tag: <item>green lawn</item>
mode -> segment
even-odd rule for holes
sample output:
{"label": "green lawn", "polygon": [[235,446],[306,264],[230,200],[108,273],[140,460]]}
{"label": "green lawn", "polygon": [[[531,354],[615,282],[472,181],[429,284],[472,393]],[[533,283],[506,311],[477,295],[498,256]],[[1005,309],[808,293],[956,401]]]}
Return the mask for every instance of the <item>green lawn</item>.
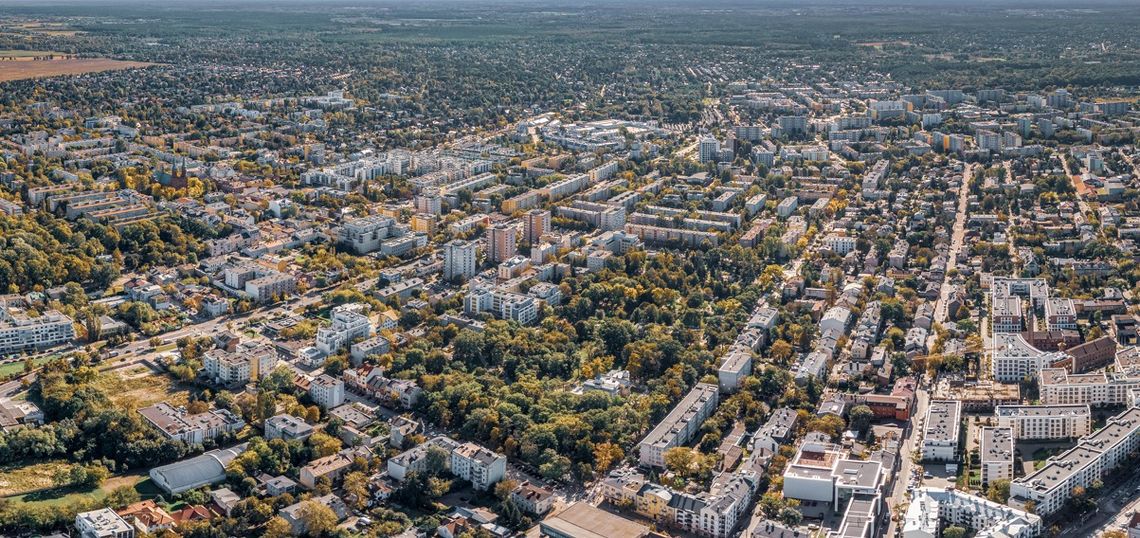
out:
{"label": "green lawn", "polygon": [[[25,365],[25,361],[18,361],[7,364],[0,365],[0,378],[5,378],[9,376],[23,372]],[[36,358],[32,362],[34,367],[38,367],[49,362],[55,358],[55,355]]]}

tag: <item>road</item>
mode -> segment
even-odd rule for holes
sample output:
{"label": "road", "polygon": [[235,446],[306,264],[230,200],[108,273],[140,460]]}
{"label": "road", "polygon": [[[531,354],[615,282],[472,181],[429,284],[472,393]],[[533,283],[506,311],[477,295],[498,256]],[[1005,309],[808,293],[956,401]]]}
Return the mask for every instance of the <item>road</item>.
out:
{"label": "road", "polygon": [[902,517],[903,513],[900,509],[907,501],[907,487],[912,473],[916,467],[914,454],[919,448],[921,433],[917,423],[924,418],[930,399],[929,391],[925,388],[920,387],[916,392],[916,400],[915,409],[904,433],[905,436],[900,446],[899,455],[901,462],[898,472],[895,476],[895,484],[886,502],[891,516],[887,531],[883,536],[890,537],[895,536],[897,524],[896,517]]}
{"label": "road", "polygon": [[[953,287],[951,272],[957,269],[959,255],[963,247],[968,208],[969,184],[976,165],[970,164],[963,169],[963,180],[958,192],[958,204],[952,231],[950,247],[947,253],[948,257],[939,297],[935,305],[934,322],[944,323],[948,317],[946,305]],[[935,334],[931,332],[930,339],[936,338]],[[928,343],[928,348],[932,346],[933,340]]]}

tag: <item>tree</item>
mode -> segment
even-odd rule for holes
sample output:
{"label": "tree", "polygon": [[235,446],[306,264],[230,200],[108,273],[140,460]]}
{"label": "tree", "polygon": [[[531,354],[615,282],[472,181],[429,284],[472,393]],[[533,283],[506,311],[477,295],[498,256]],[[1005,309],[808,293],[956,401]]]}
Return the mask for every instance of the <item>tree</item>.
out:
{"label": "tree", "polygon": [[781,522],[790,527],[795,527],[802,521],[803,515],[796,509],[790,506],[786,506],[781,508],[778,514],[778,518]]}
{"label": "tree", "polygon": [[666,468],[675,473],[682,476],[688,476],[691,472],[695,459],[694,453],[690,448],[681,446],[668,449],[663,456]]}
{"label": "tree", "polygon": [[967,532],[965,528],[958,526],[949,526],[943,530],[942,538],[965,538]]}
{"label": "tree", "polygon": [[772,344],[770,348],[769,353],[773,360],[776,364],[786,366],[791,359],[793,350],[791,344],[785,340],[779,339]]}
{"label": "tree", "polygon": [[263,536],[263,538],[290,538],[292,535],[292,527],[289,522],[280,516],[275,516],[267,522]]}
{"label": "tree", "polygon": [[299,519],[303,524],[306,536],[317,537],[322,536],[332,532],[335,528],[338,522],[338,518],[335,512],[327,506],[316,501],[310,500],[304,502],[300,508],[299,513]]}
{"label": "tree", "polygon": [[125,485],[117,487],[108,493],[103,502],[106,507],[114,509],[119,509],[139,501],[140,496],[137,490],[132,486]]}
{"label": "tree", "polygon": [[1010,494],[1010,480],[1006,479],[999,479],[991,482],[987,492],[987,498],[992,501],[1000,504],[1004,504],[1008,501]]}
{"label": "tree", "polygon": [[874,412],[866,405],[857,405],[849,412],[848,421],[848,425],[849,429],[856,431],[862,434],[869,428],[874,417]]}
{"label": "tree", "polygon": [[342,444],[340,440],[322,432],[316,432],[309,437],[308,442],[313,449],[317,457],[322,457],[329,456],[341,450]]}
{"label": "tree", "polygon": [[505,479],[495,484],[494,491],[496,498],[503,500],[507,500],[512,492],[518,485],[517,481],[512,479]]}
{"label": "tree", "polygon": [[349,500],[354,508],[361,510],[365,508],[369,499],[368,484],[368,478],[361,472],[354,471],[346,474],[343,479],[343,488],[346,500]]}

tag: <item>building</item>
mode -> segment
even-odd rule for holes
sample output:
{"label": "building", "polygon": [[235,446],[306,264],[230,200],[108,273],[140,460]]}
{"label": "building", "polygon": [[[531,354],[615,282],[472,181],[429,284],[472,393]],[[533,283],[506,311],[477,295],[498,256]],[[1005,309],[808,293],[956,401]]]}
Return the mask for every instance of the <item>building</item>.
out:
{"label": "building", "polygon": [[258,380],[261,376],[266,375],[276,367],[278,359],[276,351],[268,344],[263,342],[249,341],[240,344],[233,352],[220,348],[208,350],[203,356],[203,369],[208,378],[213,382],[224,385],[236,385]]}
{"label": "building", "polygon": [[296,293],[297,289],[297,281],[292,275],[274,271],[246,282],[244,288],[245,293],[255,302],[262,303],[279,300],[283,297]]}
{"label": "building", "polygon": [[330,482],[334,483],[347,472],[355,459],[360,458],[367,459],[371,457],[370,451],[364,447],[345,448],[335,454],[314,460],[300,469],[298,483],[309,489],[313,489],[321,478],[327,478]]}
{"label": "building", "polygon": [[1087,405],[1095,407],[1110,405],[1121,405],[1129,403],[1129,392],[1140,387],[1140,375],[1131,371],[1100,371],[1083,374],[1069,374],[1064,368],[1044,368],[1039,375],[1039,389],[1041,402],[1045,405]]}
{"label": "building", "polygon": [[266,419],[264,423],[264,432],[266,440],[278,439],[291,440],[303,440],[309,437],[314,431],[313,427],[300,418],[285,414],[281,414]]}
{"label": "building", "polygon": [[200,445],[207,440],[211,440],[223,434],[237,432],[246,425],[245,421],[227,409],[215,409],[195,414],[188,413],[185,407],[174,407],[164,401],[155,405],[138,409],[139,414],[153,427],[169,439],[181,441],[188,445]]}
{"label": "building", "polygon": [[980,453],[981,479],[984,488],[996,480],[1009,480],[1013,479],[1014,455],[1014,439],[1012,429],[1007,427],[984,427],[981,432]]}
{"label": "building", "polygon": [[716,162],[719,160],[720,146],[719,140],[710,135],[704,135],[699,141],[698,153],[700,162]]}
{"label": "building", "polygon": [[1073,439],[1089,434],[1091,430],[1092,416],[1089,405],[1000,405],[995,408],[995,415],[1000,427],[1012,429],[1014,440],[1043,441]]}
{"label": "building", "polygon": [[357,254],[361,255],[379,251],[384,240],[395,235],[403,235],[403,231],[397,231],[395,219],[388,217],[376,215],[346,221],[338,231],[338,242],[350,248]]}
{"label": "building", "polygon": [[789,462],[783,473],[783,494],[785,498],[791,498],[806,502],[826,503],[834,511],[843,510],[851,499],[863,494],[877,496],[882,485],[882,465],[878,462],[847,459],[843,450],[836,445],[806,439],[800,446],[796,454]]}
{"label": "building", "polygon": [[30,316],[25,310],[2,304],[0,308],[0,355],[37,350],[68,343],[75,338],[73,320],[59,312],[54,310],[47,311],[38,316]]}
{"label": "building", "polygon": [[75,526],[80,538],[132,538],[136,537],[135,528],[112,510],[108,508],[79,513],[75,517]]}
{"label": "building", "polygon": [[500,263],[508,260],[517,254],[516,241],[516,233],[517,229],[515,226],[502,224],[488,228],[487,233],[488,250],[487,255],[488,261],[492,263]]}
{"label": "building", "polygon": [[585,502],[576,502],[563,511],[541,521],[539,525],[541,534],[550,538],[646,538],[652,534],[651,529],[639,523],[621,517],[595,507]]}
{"label": "building", "polygon": [[171,529],[176,523],[173,517],[165,510],[157,505],[154,500],[147,500],[131,504],[116,512],[120,517],[129,522],[137,529],[139,533],[156,534],[163,530]]}
{"label": "building", "polygon": [[1048,459],[1045,465],[1029,475],[1016,479],[1011,483],[1009,505],[1016,508],[1026,510],[1032,507],[1035,514],[1048,515],[1060,510],[1072,495],[1074,488],[1079,487],[1088,488],[1115,469],[1140,447],[1140,407],[1131,407],[1109,419],[1103,428],[1080,439],[1075,447]]}
{"label": "building", "polygon": [[642,465],[649,467],[664,468],[664,453],[670,448],[683,445],[691,440],[705,420],[712,414],[718,404],[719,390],[715,384],[698,383],[665,418],[661,420],[639,445],[639,460]]}
{"label": "building", "polygon": [[923,487],[915,489],[901,526],[901,537],[906,538],[938,538],[946,527],[957,526],[974,530],[977,537],[1036,538],[1042,534],[1042,519],[1037,515],[996,503],[963,490]]}
{"label": "building", "polygon": [[339,406],[344,403],[345,398],[344,391],[344,382],[327,374],[322,374],[310,382],[309,394],[312,399],[317,405],[326,410]]}
{"label": "building", "polygon": [[450,471],[457,477],[471,482],[473,488],[477,490],[488,490],[496,483],[503,479],[506,471],[506,457],[473,443],[466,443],[456,448],[451,454]]}
{"label": "building", "polygon": [[510,499],[525,512],[533,515],[542,516],[549,512],[552,508],[554,499],[553,492],[549,489],[544,487],[533,485],[528,482],[523,482],[516,487],[510,494]]}
{"label": "building", "polygon": [[927,412],[922,443],[922,460],[927,461],[956,461],[958,452],[961,421],[961,402],[956,400],[935,400],[930,402]]}
{"label": "building", "polygon": [[354,341],[367,339],[373,335],[373,326],[368,316],[364,312],[367,307],[364,303],[353,303],[337,306],[330,311],[331,326],[318,328],[315,343],[315,347],[328,355],[332,355],[349,346]]}
{"label": "building", "polygon": [[455,239],[443,245],[443,256],[444,260],[443,273],[444,279],[449,281],[457,279],[466,281],[475,276],[476,272],[476,244],[470,241]]}
{"label": "building", "polygon": [[539,245],[541,236],[551,231],[551,213],[546,210],[533,209],[525,215],[524,225],[523,242],[529,246]]}
{"label": "building", "polygon": [[163,466],[152,468],[149,474],[154,483],[169,494],[173,495],[206,485],[222,482],[226,477],[226,467],[240,454],[246,449],[247,444],[243,443],[229,448],[212,450],[203,454]]}
{"label": "building", "polygon": [[1045,317],[1047,330],[1051,331],[1068,330],[1077,330],[1076,315],[1076,309],[1072,299],[1055,297],[1051,297],[1045,300]]}

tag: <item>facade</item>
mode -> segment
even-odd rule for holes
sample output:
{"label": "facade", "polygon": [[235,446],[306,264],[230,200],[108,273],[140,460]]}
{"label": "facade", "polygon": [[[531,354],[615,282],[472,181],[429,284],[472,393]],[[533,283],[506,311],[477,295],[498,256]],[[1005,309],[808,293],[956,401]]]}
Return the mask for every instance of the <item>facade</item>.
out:
{"label": "facade", "polygon": [[456,279],[467,280],[475,276],[476,272],[476,243],[457,239],[446,243],[443,247],[443,255],[444,259],[443,276],[445,280],[452,280]]}
{"label": "facade", "polygon": [[312,380],[309,391],[310,396],[317,405],[324,409],[330,409],[338,406],[344,403],[345,398],[344,391],[344,382],[340,379],[334,378],[326,374],[323,374]]}
{"label": "facade", "polygon": [[719,391],[717,385],[698,383],[681,401],[639,444],[639,460],[642,466],[664,468],[664,453],[670,448],[683,445],[692,439],[703,423],[714,411],[719,401]]}
{"label": "facade", "polygon": [[67,343],[74,339],[75,335],[72,319],[55,310],[48,311],[37,317],[30,316],[24,310],[4,305],[0,310],[0,355],[36,350]]}
{"label": "facade", "polygon": [[1014,439],[1038,441],[1072,439],[1078,438],[1091,433],[1092,416],[1089,404],[1081,405],[1000,405],[995,408],[995,415],[1000,427],[1012,429]]}
{"label": "facade", "polygon": [[1121,405],[1129,403],[1129,392],[1140,387],[1140,377],[1136,373],[1115,371],[1111,372],[1102,371],[1083,374],[1069,374],[1064,368],[1045,368],[1039,375],[1039,387],[1041,402],[1046,405],[1087,405],[1095,407],[1111,405]]}
{"label": "facade", "polygon": [[473,443],[466,443],[456,448],[451,454],[451,473],[460,478],[469,481],[476,490],[488,490],[496,483],[503,479],[506,471],[506,457]]}
{"label": "facade", "polygon": [[359,303],[353,303],[334,307],[330,313],[331,326],[319,328],[316,336],[315,347],[326,354],[334,354],[347,347],[355,340],[363,340],[369,338],[373,333],[373,326],[368,316],[364,312],[366,305]]}
{"label": "facade", "polygon": [[509,225],[499,225],[488,228],[487,233],[488,250],[487,255],[488,261],[492,263],[500,263],[508,260],[517,254],[516,243],[516,227]]}
{"label": "facade", "polygon": [[206,352],[203,356],[203,369],[208,378],[214,382],[225,385],[233,385],[242,384],[257,380],[272,371],[277,365],[277,353],[270,345],[260,342],[242,342],[235,351],[228,351],[224,349],[213,349]]}

